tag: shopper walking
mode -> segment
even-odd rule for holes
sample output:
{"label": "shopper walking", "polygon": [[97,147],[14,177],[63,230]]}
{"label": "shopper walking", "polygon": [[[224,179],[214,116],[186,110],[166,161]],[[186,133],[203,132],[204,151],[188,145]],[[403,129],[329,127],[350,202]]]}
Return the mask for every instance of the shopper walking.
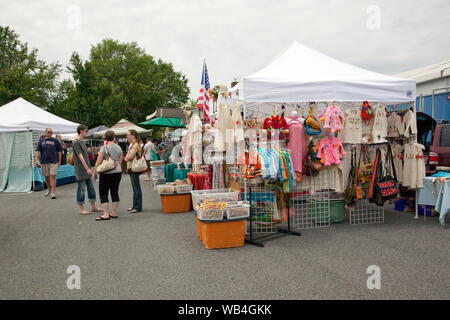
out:
{"label": "shopper walking", "polygon": [[46,187],[47,185],[47,190],[44,195],[47,197],[50,195],[52,199],[55,199],[56,178],[57,170],[61,164],[62,154],[62,147],[60,143],[57,139],[52,137],[52,133],[53,133],[51,128],[47,128],[45,131],[45,138],[41,139],[38,144],[36,149],[35,160],[35,166],[38,167],[39,165],[39,159],[40,159],[42,175],[45,177]]}
{"label": "shopper walking", "polygon": [[130,175],[131,182],[133,191],[133,206],[127,210],[131,213],[136,213],[142,211],[142,194],[139,177],[140,177],[140,173],[135,173],[131,171],[132,162],[136,157],[141,158],[143,151],[140,145],[142,143],[140,138],[136,130],[132,129],[128,131],[127,138],[129,145],[128,152],[124,160],[127,161],[127,171]]}
{"label": "shopper walking", "polygon": [[[123,160],[122,150],[121,147],[114,143],[115,135],[114,131],[108,130],[105,134],[105,138],[108,144],[101,147],[99,152],[94,171],[94,180],[96,180],[98,175],[97,170],[98,166],[102,163],[103,159],[107,159],[110,158],[115,161],[115,168],[104,173],[100,173],[99,186],[100,199],[103,211],[103,215],[96,218],[97,221],[108,220],[111,218],[118,218],[117,210],[119,206],[119,189],[122,173],[121,164]],[[112,211],[109,215],[109,204],[108,193],[111,193],[112,205]]]}
{"label": "shopper walking", "polygon": [[87,214],[91,214],[84,208],[85,196],[86,187],[87,188],[88,198],[91,204],[91,212],[104,212],[96,206],[96,193],[93,185],[92,178],[93,171],[90,168],[90,164],[88,156],[88,152],[84,140],[88,132],[88,126],[81,124],[77,128],[78,137],[74,140],[73,144],[75,176],[78,182],[77,193],[77,204],[79,205],[80,209],[79,213],[84,215]]}
{"label": "shopper walking", "polygon": [[156,149],[154,144],[150,138],[146,138],[146,143],[144,146],[145,157],[147,164],[148,169],[147,174],[147,178],[143,179],[146,181],[150,181],[151,175],[151,161],[157,161],[158,157]]}

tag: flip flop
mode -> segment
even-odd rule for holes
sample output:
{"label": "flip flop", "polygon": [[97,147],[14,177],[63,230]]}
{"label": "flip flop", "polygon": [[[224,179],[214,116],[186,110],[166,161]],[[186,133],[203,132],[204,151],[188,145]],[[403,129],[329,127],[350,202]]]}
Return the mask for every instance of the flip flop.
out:
{"label": "flip flop", "polygon": [[135,210],[133,208],[129,208],[126,210],[130,211]]}
{"label": "flip flop", "polygon": [[104,218],[101,216],[99,217],[97,217],[96,220],[97,221],[110,220],[110,217],[106,218]]}
{"label": "flip flop", "polygon": [[132,214],[140,212],[141,211],[137,211],[136,209],[134,209],[128,212],[131,214]]}
{"label": "flip flop", "polygon": [[88,215],[91,213],[87,211],[82,211],[84,212],[79,212],[79,214],[84,215]]}
{"label": "flip flop", "polygon": [[116,219],[119,217],[117,216],[109,215],[110,218]]}
{"label": "flip flop", "polygon": [[103,212],[103,209],[97,208],[98,209],[91,211],[94,212]]}

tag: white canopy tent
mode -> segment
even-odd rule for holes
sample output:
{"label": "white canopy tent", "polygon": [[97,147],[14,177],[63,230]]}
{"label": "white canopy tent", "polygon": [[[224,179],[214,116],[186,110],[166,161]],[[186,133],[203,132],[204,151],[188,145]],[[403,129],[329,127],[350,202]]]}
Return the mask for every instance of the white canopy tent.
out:
{"label": "white canopy tent", "polygon": [[78,124],[64,119],[46,111],[21,98],[8,103],[0,108],[0,192],[26,192],[30,191],[35,180],[33,155],[33,151],[38,142],[40,134],[44,132],[46,128],[51,128],[54,133],[62,134],[75,132]]}
{"label": "white canopy tent", "polygon": [[78,124],[59,117],[21,98],[15,100],[6,104],[0,108],[0,132],[36,131],[45,131],[46,128],[52,128],[53,133],[72,133],[76,131]]}
{"label": "white canopy tent", "polygon": [[295,103],[313,101],[317,102],[336,101],[354,102],[361,101],[388,103],[407,103],[415,100],[416,94],[416,85],[415,80],[399,78],[385,75],[363,69],[335,59],[295,42],[291,46],[265,67],[249,76],[243,77],[242,81],[234,89],[239,89],[239,99],[244,100],[247,108],[251,110],[256,108],[256,103]]}
{"label": "white canopy tent", "polygon": [[112,128],[94,133],[94,137],[97,138],[101,138],[106,132],[106,131],[110,130],[114,131],[116,136],[118,137],[122,137],[127,135],[128,131],[132,129],[136,130],[138,134],[148,134],[152,132],[152,130],[147,130],[140,127],[134,124],[124,127],[117,128],[112,127]]}

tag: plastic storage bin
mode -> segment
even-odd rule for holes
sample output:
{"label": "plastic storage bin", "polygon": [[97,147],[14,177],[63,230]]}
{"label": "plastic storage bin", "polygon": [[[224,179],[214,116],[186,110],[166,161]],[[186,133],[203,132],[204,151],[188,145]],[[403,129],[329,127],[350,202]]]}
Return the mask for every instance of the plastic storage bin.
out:
{"label": "plastic storage bin", "polygon": [[206,222],[200,221],[201,239],[206,249],[217,249],[224,248],[239,247],[244,246],[245,220],[241,218],[241,220],[232,221]]}
{"label": "plastic storage bin", "polygon": [[237,201],[239,200],[239,196],[240,192],[229,189],[214,189],[210,190],[195,190],[191,191],[192,198],[192,202],[194,210],[198,211],[199,208],[202,202],[206,200],[218,202]]}
{"label": "plastic storage bin", "polygon": [[157,179],[153,179],[154,186],[154,190],[159,190],[157,189],[158,185],[165,185],[166,183],[166,179],[164,178],[161,178]]}
{"label": "plastic storage bin", "polygon": [[[314,222],[318,224],[328,224],[328,217],[327,219],[328,211],[328,200],[321,200],[311,199],[309,203],[309,209],[311,217]],[[342,199],[329,199],[329,219],[330,223],[340,223],[344,221],[345,217],[345,201]]]}
{"label": "plastic storage bin", "polygon": [[175,186],[171,186],[163,184],[159,185],[157,185],[157,189],[159,194],[174,194],[176,190]]}
{"label": "plastic storage bin", "polygon": [[176,185],[175,188],[176,188],[176,192],[179,194],[190,193],[192,190],[193,186],[191,185]]}
{"label": "plastic storage bin", "polygon": [[155,179],[160,179],[165,178],[165,168],[164,164],[162,165],[153,165],[151,168],[152,173],[152,177]]}
{"label": "plastic storage bin", "polygon": [[230,220],[240,219],[249,217],[250,210],[250,206],[248,202],[240,201],[238,202],[228,202],[226,211],[227,213],[227,219]]}
{"label": "plastic storage bin", "polygon": [[226,209],[198,209],[197,214],[199,220],[204,221],[218,221],[223,220],[224,214],[226,213]]}
{"label": "plastic storage bin", "polygon": [[160,195],[161,199],[161,206],[163,213],[179,213],[188,212],[190,211],[191,203],[191,198],[189,194],[162,194]]}

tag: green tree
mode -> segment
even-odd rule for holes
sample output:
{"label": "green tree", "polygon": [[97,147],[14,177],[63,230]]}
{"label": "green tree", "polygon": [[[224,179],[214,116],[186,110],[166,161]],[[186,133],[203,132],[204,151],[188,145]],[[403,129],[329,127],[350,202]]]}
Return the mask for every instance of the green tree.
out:
{"label": "green tree", "polygon": [[56,113],[77,122],[84,123],[91,127],[103,124],[109,126],[124,118],[135,123],[144,121],[146,116],[154,112],[157,107],[178,107],[188,100],[189,90],[185,76],[178,72],[174,71],[172,64],[166,63],[161,60],[156,61],[134,42],[124,44],[110,39],[106,39],[91,48],[89,59],[83,62],[77,52],[73,52],[68,69],[73,78],[72,89],[70,83],[63,83],[64,86],[60,86],[60,96],[66,96],[65,100],[53,109]]}
{"label": "green tree", "polygon": [[21,97],[43,108],[50,108],[55,102],[59,93],[58,87],[59,87],[58,77],[61,71],[61,65],[57,63],[47,64],[45,61],[38,59],[38,49],[29,49],[27,42],[21,42],[18,35],[11,29],[7,25],[6,27],[0,26],[0,106],[9,102],[17,98]]}

